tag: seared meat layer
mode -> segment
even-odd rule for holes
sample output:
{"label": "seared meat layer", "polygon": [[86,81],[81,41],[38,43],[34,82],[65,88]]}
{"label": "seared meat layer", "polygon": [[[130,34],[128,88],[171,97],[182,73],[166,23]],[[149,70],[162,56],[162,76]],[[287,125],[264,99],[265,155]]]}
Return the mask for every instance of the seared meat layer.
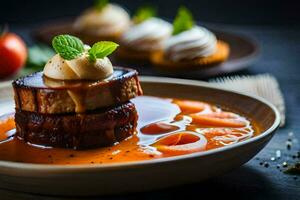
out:
{"label": "seared meat layer", "polygon": [[17,136],[29,143],[57,147],[72,148],[77,149],[90,148],[113,145],[115,143],[121,141],[134,134],[136,129],[138,116],[134,104],[130,102],[128,102],[112,108],[99,110],[81,114],[41,114],[33,112],[23,111],[19,109],[16,109],[15,118],[17,132]]}
{"label": "seared meat layer", "polygon": [[125,68],[115,67],[114,70],[114,74],[108,79],[100,81],[66,81],[54,80],[43,76],[42,72],[35,73],[29,76],[23,77],[14,81],[13,84],[15,95],[16,108],[20,110],[47,114],[70,113],[84,113],[84,112],[101,108],[114,106],[128,101],[132,98],[142,94],[142,91],[138,80],[137,73],[135,70]]}

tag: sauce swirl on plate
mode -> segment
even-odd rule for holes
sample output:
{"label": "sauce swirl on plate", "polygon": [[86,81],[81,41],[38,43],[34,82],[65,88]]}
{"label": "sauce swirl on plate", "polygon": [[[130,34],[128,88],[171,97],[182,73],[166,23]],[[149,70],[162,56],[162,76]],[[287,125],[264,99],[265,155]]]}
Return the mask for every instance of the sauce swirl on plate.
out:
{"label": "sauce swirl on plate", "polygon": [[205,102],[175,99],[170,99],[145,96],[141,96],[132,100],[136,107],[139,117],[137,130],[135,135],[113,146],[87,150],[76,150],[38,146],[26,143],[22,140],[16,137],[11,137],[14,133],[14,122],[13,115],[9,115],[3,116],[0,120],[0,160],[29,163],[52,164],[94,164],[115,163],[154,159],[210,150],[239,142],[250,138],[256,135],[258,128],[248,119],[236,113],[228,111],[211,104]]}

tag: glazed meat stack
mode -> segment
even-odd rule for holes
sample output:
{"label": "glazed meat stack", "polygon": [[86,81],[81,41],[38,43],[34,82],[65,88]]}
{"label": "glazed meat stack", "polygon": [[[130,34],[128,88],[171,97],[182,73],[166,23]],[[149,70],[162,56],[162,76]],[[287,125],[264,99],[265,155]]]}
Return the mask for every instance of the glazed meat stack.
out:
{"label": "glazed meat stack", "polygon": [[110,78],[99,81],[66,81],[54,80],[45,76],[40,72],[15,80],[13,84],[16,108],[15,118],[17,133],[17,137],[29,143],[47,146],[80,149],[107,146],[115,144],[134,134],[137,123],[137,112],[133,103],[129,100],[142,94],[136,71],[131,69],[114,67],[114,73]]}

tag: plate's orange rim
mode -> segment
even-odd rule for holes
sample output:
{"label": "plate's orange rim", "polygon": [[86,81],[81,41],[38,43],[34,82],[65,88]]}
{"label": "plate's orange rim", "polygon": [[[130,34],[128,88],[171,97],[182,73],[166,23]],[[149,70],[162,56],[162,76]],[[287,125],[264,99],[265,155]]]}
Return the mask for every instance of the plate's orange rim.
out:
{"label": "plate's orange rim", "polygon": [[[22,170],[22,172],[17,175],[23,176],[28,176],[27,172],[31,172],[30,176],[35,175],[40,177],[40,174],[37,172],[43,172],[47,171],[47,175],[52,174],[68,173],[93,171],[97,172],[104,171],[109,171],[125,169],[133,168],[131,169],[141,168],[146,165],[152,165],[161,164],[178,161],[179,160],[191,159],[199,157],[203,157],[231,150],[247,144],[257,142],[264,139],[269,136],[271,136],[279,126],[280,122],[280,116],[279,112],[276,107],[269,102],[262,98],[255,95],[250,95],[242,92],[238,92],[227,89],[219,88],[210,84],[206,82],[193,80],[182,79],[162,77],[146,76],[140,76],[141,82],[154,83],[165,83],[178,84],[190,86],[196,86],[209,88],[228,92],[233,93],[247,97],[253,99],[270,107],[275,115],[275,120],[272,125],[268,129],[257,136],[237,143],[232,145],[222,147],[206,151],[183,155],[176,156],[172,157],[162,158],[150,160],[129,162],[125,163],[116,163],[96,165],[85,164],[75,165],[59,165],[41,164],[21,163],[9,161],[0,161],[0,172],[2,175],[1,171],[6,171],[5,175],[10,174],[16,176],[15,170]],[[0,84],[0,89],[9,89],[11,82],[12,81],[8,81]]]}

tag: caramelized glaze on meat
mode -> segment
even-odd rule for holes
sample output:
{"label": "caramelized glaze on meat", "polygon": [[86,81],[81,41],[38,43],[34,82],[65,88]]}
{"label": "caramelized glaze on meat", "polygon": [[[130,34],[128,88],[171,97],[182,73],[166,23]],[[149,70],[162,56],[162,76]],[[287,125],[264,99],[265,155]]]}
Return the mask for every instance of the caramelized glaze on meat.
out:
{"label": "caramelized glaze on meat", "polygon": [[134,70],[125,68],[115,67],[114,69],[114,73],[109,79],[98,81],[63,81],[50,79],[42,75],[42,72],[38,72],[31,75],[20,78],[14,81],[13,84],[15,95],[16,108],[21,110],[46,114],[71,113],[76,112],[76,106],[81,108],[81,112],[102,108],[109,107],[123,103],[124,103],[137,96],[143,94],[138,79],[138,73]]}

